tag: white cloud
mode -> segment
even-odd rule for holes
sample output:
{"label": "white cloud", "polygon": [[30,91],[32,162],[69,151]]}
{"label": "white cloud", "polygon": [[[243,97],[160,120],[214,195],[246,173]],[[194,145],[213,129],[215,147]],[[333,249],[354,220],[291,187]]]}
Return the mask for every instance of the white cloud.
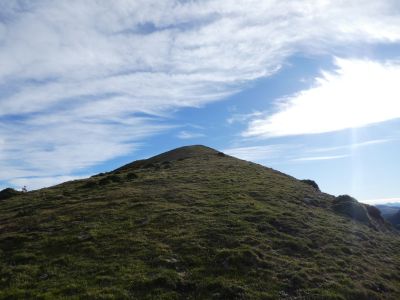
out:
{"label": "white cloud", "polygon": [[337,70],[333,72],[323,72],[321,77],[316,78],[315,86],[284,99],[280,100],[277,111],[271,115],[255,119],[249,123],[249,127],[243,135],[248,136],[265,136],[265,137],[320,133],[336,131],[349,128],[360,127],[393,119],[400,118],[400,87],[398,83],[400,76],[400,63],[393,62],[389,63],[382,63],[366,60],[342,59],[336,59]]}
{"label": "white cloud", "polygon": [[234,147],[223,150],[224,153],[246,160],[259,162],[268,165],[276,164],[315,161],[329,160],[345,158],[350,156],[350,154],[331,155],[319,156],[310,156],[298,157],[305,154],[309,151],[303,145],[289,144],[273,144],[271,145],[262,145],[242,147]]}
{"label": "white cloud", "polygon": [[330,160],[339,159],[349,157],[349,155],[345,154],[343,155],[337,155],[325,156],[321,156],[303,157],[294,159],[291,161],[298,161],[302,162],[307,161],[313,161]]}
{"label": "white cloud", "polygon": [[360,200],[360,202],[372,205],[382,204],[399,203],[400,203],[400,197],[398,198],[386,198],[378,199],[364,200]]}
{"label": "white cloud", "polygon": [[256,111],[251,113],[245,114],[240,114],[236,113],[231,115],[227,120],[227,123],[230,124],[239,123],[243,123],[251,119],[254,119],[255,117],[259,117],[263,115],[262,112],[258,111]]}
{"label": "white cloud", "polygon": [[277,144],[275,145],[264,145],[244,147],[237,147],[229,148],[222,151],[229,155],[242,159],[252,161],[266,162],[267,161],[271,162],[273,159],[280,158],[284,156],[287,150],[292,150],[300,146],[294,145],[283,145]]}
{"label": "white cloud", "polygon": [[177,136],[180,139],[191,139],[205,137],[205,135],[201,133],[185,131],[184,129],[184,131],[180,131]]}
{"label": "white cloud", "polygon": [[[340,159],[352,156],[355,149],[360,149],[371,146],[372,146],[386,143],[397,140],[395,138],[377,139],[366,140],[351,144],[331,147],[319,147],[312,144],[305,145],[299,144],[274,144],[239,147],[232,147],[222,151],[228,154],[245,160],[254,161],[266,164],[282,164],[316,161],[322,161]],[[240,144],[246,143],[246,141],[240,140]]]}
{"label": "white cloud", "polygon": [[223,98],[242,89],[249,81],[273,74],[292,53],[329,52],[331,48],[374,42],[384,43],[400,41],[399,3],[393,0],[379,1],[358,0],[348,1],[327,0],[303,1],[239,1],[235,0],[213,1],[144,1],[61,1],[39,0],[35,1],[0,1],[0,142],[0,176],[10,181],[18,177],[70,175],[88,167],[135,150],[143,137],[165,130],[169,125],[161,126],[158,121],[177,109],[185,107],[197,107]]}

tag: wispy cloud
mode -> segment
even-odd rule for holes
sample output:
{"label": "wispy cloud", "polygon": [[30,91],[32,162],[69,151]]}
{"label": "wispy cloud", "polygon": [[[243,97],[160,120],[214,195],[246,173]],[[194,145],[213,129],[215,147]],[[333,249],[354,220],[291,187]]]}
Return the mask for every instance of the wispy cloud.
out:
{"label": "wispy cloud", "polygon": [[354,149],[360,149],[369,146],[384,144],[396,140],[393,138],[388,138],[386,139],[379,139],[367,140],[356,143],[331,147],[316,147],[311,145],[293,144],[275,144],[251,146],[235,147],[225,149],[224,152],[230,155],[247,160],[262,162],[286,164],[299,162],[320,161],[340,159],[352,156]]}
{"label": "wispy cloud", "polygon": [[205,137],[205,134],[196,132],[182,131],[180,131],[177,136],[180,139],[191,139]]}
{"label": "wispy cloud", "polygon": [[256,111],[251,113],[245,114],[241,114],[237,113],[233,114],[227,119],[227,123],[230,124],[239,123],[243,123],[247,122],[247,121],[263,115],[263,113],[259,111]]}
{"label": "wispy cloud", "polygon": [[339,159],[349,157],[349,155],[345,154],[341,155],[337,155],[325,156],[320,156],[304,157],[293,159],[291,160],[294,161],[298,161],[302,162],[307,161],[313,161],[330,160]]}
{"label": "wispy cloud", "polygon": [[210,102],[220,100],[242,89],[249,81],[273,74],[289,56],[300,51],[310,53],[329,51],[334,46],[364,43],[400,41],[400,20],[397,16],[400,6],[397,1],[371,1],[355,0],[345,4],[334,0],[305,2],[287,1],[172,1],[61,1],[40,0],[34,1],[0,1],[0,176],[10,182],[20,177],[40,176],[47,177],[65,175],[73,176],[88,167],[135,150],[143,137],[168,129],[170,125],[158,122],[177,109],[185,107],[198,107]]}
{"label": "wispy cloud", "polygon": [[265,137],[310,134],[330,132],[350,128],[360,127],[393,119],[400,118],[400,88],[398,84],[398,78],[400,78],[400,63],[394,62],[382,63],[366,60],[342,59],[336,59],[336,72],[323,72],[321,77],[316,78],[315,86],[287,98],[281,99],[275,113],[251,120],[244,136],[261,136]]}
{"label": "wispy cloud", "polygon": [[395,140],[391,138],[387,138],[389,139],[377,139],[364,141],[362,142],[354,143],[332,147],[325,147],[319,148],[309,149],[309,152],[316,152],[314,153],[321,152],[329,152],[341,150],[352,150],[375,145],[384,144]]}
{"label": "wispy cloud", "polygon": [[262,162],[275,160],[277,158],[282,158],[286,155],[288,150],[292,150],[300,146],[294,145],[274,144],[276,145],[264,145],[244,147],[237,147],[229,148],[222,151],[229,155],[240,158],[245,160]]}

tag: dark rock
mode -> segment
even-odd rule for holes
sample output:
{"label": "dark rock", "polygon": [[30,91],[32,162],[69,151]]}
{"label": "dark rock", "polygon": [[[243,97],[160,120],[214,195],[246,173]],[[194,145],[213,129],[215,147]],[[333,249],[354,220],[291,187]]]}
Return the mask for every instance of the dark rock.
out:
{"label": "dark rock", "polygon": [[364,204],[364,205],[367,209],[369,215],[377,221],[381,223],[384,223],[384,220],[379,209],[375,207],[370,205]]}
{"label": "dark rock", "polygon": [[318,191],[320,191],[319,187],[315,181],[309,179],[305,179],[300,181],[311,186]]}
{"label": "dark rock", "polygon": [[338,213],[349,217],[360,222],[366,223],[370,223],[368,212],[364,205],[360,203],[355,199],[347,195],[342,195],[337,197],[336,197],[334,201],[333,202],[333,210]]}

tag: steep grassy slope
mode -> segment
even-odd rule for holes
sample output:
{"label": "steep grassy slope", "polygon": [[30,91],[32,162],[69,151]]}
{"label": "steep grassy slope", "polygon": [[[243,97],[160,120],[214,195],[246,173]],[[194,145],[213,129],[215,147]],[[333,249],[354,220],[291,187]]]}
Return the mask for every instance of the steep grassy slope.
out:
{"label": "steep grassy slope", "polygon": [[344,299],[400,299],[400,240],[398,234],[368,215],[359,221],[352,219],[352,214],[343,214],[334,208],[343,202],[334,203],[334,197],[319,192],[311,186],[268,168],[227,156],[205,147],[197,146],[179,149],[148,160],[135,162],[110,173],[83,180],[69,182],[50,188],[24,194],[0,201],[0,299],[24,298],[47,299],[61,298],[82,299]]}

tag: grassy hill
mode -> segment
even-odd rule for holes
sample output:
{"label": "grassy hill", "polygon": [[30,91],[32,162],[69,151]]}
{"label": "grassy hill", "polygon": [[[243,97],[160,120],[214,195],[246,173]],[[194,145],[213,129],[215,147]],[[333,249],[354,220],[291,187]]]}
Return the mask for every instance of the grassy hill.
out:
{"label": "grassy hill", "polygon": [[228,156],[203,146],[192,146],[177,149],[149,159],[135,162],[109,173],[98,175],[88,179],[68,182],[49,188],[16,195],[0,200],[0,299],[277,299],[400,299],[400,238],[398,232],[388,225],[372,207],[364,206],[347,196],[337,198],[323,193],[310,184],[265,167]]}

